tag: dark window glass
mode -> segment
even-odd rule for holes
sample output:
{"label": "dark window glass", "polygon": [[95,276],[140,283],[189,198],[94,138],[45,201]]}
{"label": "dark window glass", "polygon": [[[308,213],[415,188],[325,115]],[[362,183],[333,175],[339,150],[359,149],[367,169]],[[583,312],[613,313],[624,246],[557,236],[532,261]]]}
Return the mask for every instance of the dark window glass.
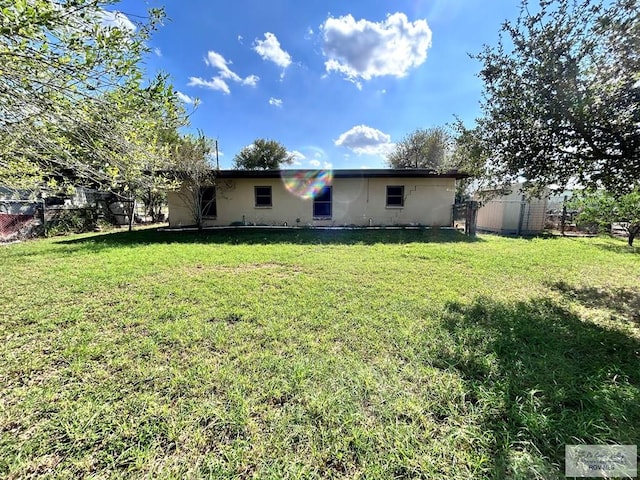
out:
{"label": "dark window glass", "polygon": [[315,200],[321,202],[330,202],[331,200],[331,187],[323,187],[321,191],[316,195]]}
{"label": "dark window glass", "polygon": [[272,186],[255,186],[255,207],[272,207]]}
{"label": "dark window glass", "polygon": [[404,204],[404,186],[387,186],[386,205],[394,207],[402,207]]}
{"label": "dark window glass", "polygon": [[214,217],[217,215],[216,198],[216,194],[215,187],[207,187],[203,188],[202,195],[202,201],[201,205],[203,217]]}
{"label": "dark window glass", "polygon": [[325,187],[315,196],[313,204],[313,217],[319,218],[320,217],[331,217],[332,213],[331,202],[332,204],[332,191],[331,187]]}

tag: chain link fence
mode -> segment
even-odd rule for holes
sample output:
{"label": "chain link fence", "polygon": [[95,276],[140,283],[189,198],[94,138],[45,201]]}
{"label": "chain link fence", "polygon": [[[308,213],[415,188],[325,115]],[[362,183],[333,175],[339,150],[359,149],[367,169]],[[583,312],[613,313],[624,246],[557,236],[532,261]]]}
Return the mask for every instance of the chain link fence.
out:
{"label": "chain link fence", "polygon": [[41,230],[42,224],[42,202],[27,200],[0,200],[0,242],[8,242],[24,238],[29,238],[38,235]]}

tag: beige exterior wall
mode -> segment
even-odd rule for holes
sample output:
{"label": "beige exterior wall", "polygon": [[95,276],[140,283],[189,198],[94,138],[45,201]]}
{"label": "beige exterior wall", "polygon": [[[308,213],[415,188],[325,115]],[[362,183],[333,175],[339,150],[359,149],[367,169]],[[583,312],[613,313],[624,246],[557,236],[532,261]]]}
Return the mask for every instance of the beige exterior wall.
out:
{"label": "beige exterior wall", "polygon": [[[451,210],[455,197],[455,180],[451,178],[334,178],[332,182],[332,219],[313,219],[313,200],[300,198],[287,190],[279,178],[244,179],[223,180],[217,190],[217,217],[205,219],[204,226],[228,226],[235,222],[259,225],[318,226],[344,226],[351,225],[366,226],[370,225],[379,226],[405,225],[446,226],[451,225]],[[194,225],[193,214],[178,192],[170,192],[168,196],[170,227]],[[386,207],[386,188],[388,186],[404,186],[404,207]],[[254,186],[272,186],[272,207],[255,207]]]}

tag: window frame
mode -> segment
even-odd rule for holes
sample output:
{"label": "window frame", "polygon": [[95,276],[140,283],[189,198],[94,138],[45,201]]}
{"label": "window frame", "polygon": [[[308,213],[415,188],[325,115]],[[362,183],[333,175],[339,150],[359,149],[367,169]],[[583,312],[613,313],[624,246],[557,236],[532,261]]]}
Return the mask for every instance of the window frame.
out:
{"label": "window frame", "polygon": [[[272,186],[268,185],[255,185],[254,188],[254,208],[263,209],[273,208],[273,195]],[[267,195],[258,193],[258,189],[269,189],[268,198],[269,204],[259,204],[258,199],[261,198],[267,198]]]}
{"label": "window frame", "polygon": [[[217,219],[217,190],[215,186],[208,186],[206,187],[202,187],[203,191],[200,198],[201,202],[200,206],[203,219]],[[206,193],[204,193],[208,190],[213,190],[213,195],[210,201],[209,198]],[[212,215],[211,210],[214,210]],[[207,203],[204,201],[207,200]]]}
{"label": "window frame", "polygon": [[[333,207],[332,209],[333,197],[333,186],[326,186],[321,189],[318,195],[314,196],[312,204],[312,216],[314,220],[328,220],[332,219]],[[316,215],[316,205],[328,205],[329,209],[329,215]],[[317,197],[321,195],[321,192],[325,191],[325,190],[329,192],[329,200],[317,200]]]}
{"label": "window frame", "polygon": [[[388,208],[397,209],[404,208],[405,204],[405,197],[404,193],[405,191],[404,185],[387,185],[386,188],[385,206]],[[400,188],[400,194],[390,194],[389,190],[392,188]],[[401,203],[390,203],[389,200],[391,198],[399,199]]]}

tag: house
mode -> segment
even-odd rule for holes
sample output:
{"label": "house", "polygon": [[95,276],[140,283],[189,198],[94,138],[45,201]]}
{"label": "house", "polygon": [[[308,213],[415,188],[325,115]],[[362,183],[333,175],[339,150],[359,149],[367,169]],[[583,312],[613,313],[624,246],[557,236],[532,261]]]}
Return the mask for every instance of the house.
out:
{"label": "house", "polygon": [[507,192],[487,191],[481,193],[488,200],[481,201],[481,206],[478,211],[476,227],[478,231],[515,235],[533,235],[542,233],[545,227],[545,221],[547,209],[547,198],[545,194],[540,198],[528,198],[523,192],[523,184],[514,184]]}
{"label": "house", "polygon": [[[355,170],[264,170],[258,171],[236,170],[223,170],[215,172],[215,187],[209,187],[204,193],[204,226],[255,225],[309,226],[390,226],[399,225],[450,226],[457,179],[466,178],[466,174],[456,171],[441,173],[426,169],[359,169]],[[169,219],[170,228],[194,225],[193,207],[189,205],[184,187],[180,190],[168,193]]]}

